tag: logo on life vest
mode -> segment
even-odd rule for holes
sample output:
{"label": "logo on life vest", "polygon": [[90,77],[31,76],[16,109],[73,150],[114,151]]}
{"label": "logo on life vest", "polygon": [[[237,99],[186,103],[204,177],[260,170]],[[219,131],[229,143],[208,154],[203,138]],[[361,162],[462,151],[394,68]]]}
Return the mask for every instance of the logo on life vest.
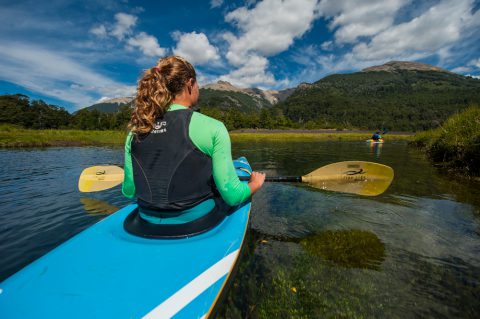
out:
{"label": "logo on life vest", "polygon": [[166,121],[162,121],[162,122],[157,121],[154,125],[153,129],[151,133],[155,134],[164,133],[166,132],[166,128],[167,124]]}

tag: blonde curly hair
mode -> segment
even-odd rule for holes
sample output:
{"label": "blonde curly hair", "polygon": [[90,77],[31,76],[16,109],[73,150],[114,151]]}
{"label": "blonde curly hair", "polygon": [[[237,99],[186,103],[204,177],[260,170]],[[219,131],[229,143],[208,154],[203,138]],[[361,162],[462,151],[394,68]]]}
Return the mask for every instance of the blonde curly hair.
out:
{"label": "blonde curly hair", "polygon": [[182,57],[176,56],[169,56],[159,60],[156,66],[149,69],[145,70],[137,85],[137,93],[134,103],[134,107],[128,127],[134,134],[144,134],[148,133],[152,130],[156,119],[163,116],[168,109],[173,99],[182,92],[187,82],[191,79],[196,80],[196,73],[192,65]]}

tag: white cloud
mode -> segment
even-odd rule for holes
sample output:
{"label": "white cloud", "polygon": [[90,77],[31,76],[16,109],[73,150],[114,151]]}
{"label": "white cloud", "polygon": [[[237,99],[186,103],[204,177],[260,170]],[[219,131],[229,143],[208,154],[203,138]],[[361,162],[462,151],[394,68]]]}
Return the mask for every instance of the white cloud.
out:
{"label": "white cloud", "polygon": [[472,0],[446,0],[437,5],[432,7],[422,15],[402,24],[397,25],[386,30],[373,37],[369,43],[360,43],[354,47],[353,52],[356,57],[362,60],[371,60],[398,57],[405,59],[419,59],[433,54],[442,51],[444,57],[448,55],[448,46],[461,39],[462,33],[462,28],[466,22],[472,18],[471,11]]}
{"label": "white cloud", "polygon": [[324,17],[332,19],[329,25],[330,30],[337,28],[335,32],[335,39],[336,43],[355,43],[360,36],[372,36],[377,34],[382,31],[387,29],[393,25],[395,16],[399,9],[409,3],[412,0],[382,0],[384,1],[372,0],[361,1],[353,0],[323,0],[318,4],[319,14]]}
{"label": "white cloud", "polygon": [[253,51],[263,56],[271,56],[287,50],[293,42],[295,38],[299,38],[309,30],[315,17],[316,0],[264,0],[251,9],[244,7],[239,8],[227,14],[225,20],[235,25],[241,31],[241,35],[237,37],[232,34],[226,34],[225,39],[231,43],[227,54],[227,58],[231,64],[238,66],[243,65],[248,59],[248,52]]}
{"label": "white cloud", "polygon": [[473,71],[471,69],[471,68],[463,66],[459,66],[461,67],[457,67],[451,70],[452,72],[457,73],[464,73]]}
{"label": "white cloud", "polygon": [[106,38],[108,34],[106,27],[104,25],[100,25],[96,27],[92,27],[89,32],[95,35],[100,38]]}
{"label": "white cloud", "polygon": [[124,13],[118,13],[115,15],[116,23],[113,27],[111,34],[119,40],[123,40],[126,36],[130,35],[133,27],[136,23],[138,18],[135,16]]}
{"label": "white cloud", "polygon": [[322,50],[329,51],[333,49],[333,41],[326,41],[321,44],[321,46]]}
{"label": "white cloud", "polygon": [[115,97],[132,95],[135,91],[135,86],[126,85],[103,76],[87,66],[81,64],[56,50],[50,51],[37,46],[7,42],[0,42],[0,79],[22,86],[35,92],[73,103],[78,107],[87,106],[95,102],[99,96],[108,96]]}
{"label": "white cloud", "polygon": [[275,81],[274,77],[271,73],[267,72],[268,64],[268,60],[264,57],[256,55],[252,55],[247,58],[247,62],[241,67],[233,71],[226,75],[220,77],[221,80],[227,81],[237,86],[242,87],[247,87],[267,85],[274,85]]}
{"label": "white cloud", "polygon": [[226,57],[229,63],[237,68],[221,78],[240,86],[270,86],[275,84],[275,78],[268,70],[268,61],[266,57],[273,56],[286,50],[293,44],[294,40],[301,37],[311,28],[316,16],[317,0],[265,0],[257,3],[252,8],[252,3],[228,13],[224,18],[238,28],[238,35],[230,32],[223,33],[223,39],[227,41],[229,45]]}
{"label": "white cloud", "polygon": [[[299,82],[303,80],[315,81],[328,74],[362,69],[374,65],[380,65],[391,60],[403,60],[412,61],[435,55],[439,60],[438,65],[442,65],[446,62],[458,64],[456,57],[457,45],[474,33],[478,24],[479,10],[472,16],[473,0],[443,0],[410,20],[381,31],[370,39],[359,39],[359,43],[354,46],[352,51],[340,55],[326,54],[319,49],[323,46],[310,46],[302,48],[292,55],[294,61],[304,66],[304,70],[294,77],[293,82]],[[465,73],[479,62],[480,59],[473,59],[464,66],[457,67],[451,71]]]}
{"label": "white cloud", "polygon": [[166,49],[160,47],[157,38],[148,34],[144,32],[141,32],[134,37],[127,39],[127,46],[132,48],[137,47],[147,56],[158,57],[165,55]]}
{"label": "white cloud", "polygon": [[[117,13],[115,16],[116,23],[107,29],[103,24],[99,26],[90,28],[90,32],[101,38],[105,38],[107,35],[115,37],[118,41],[126,43],[126,48],[130,50],[137,48],[147,57],[159,57],[165,55],[167,51],[167,49],[160,47],[158,40],[155,36],[147,34],[146,32],[141,32],[134,34],[132,29],[136,24],[138,20],[136,16],[124,13]],[[136,11],[141,11],[144,9],[140,8]]]}
{"label": "white cloud", "polygon": [[213,61],[218,61],[220,58],[217,48],[210,44],[209,40],[205,34],[193,32],[191,33],[176,34],[175,36],[178,40],[176,48],[172,51],[176,54],[185,58],[191,63],[195,65],[199,65],[207,63]]}
{"label": "white cloud", "polygon": [[475,66],[476,68],[480,68],[480,58],[476,58],[478,59],[474,59],[469,62],[469,65]]}
{"label": "white cloud", "polygon": [[223,3],[225,1],[221,0],[210,0],[210,6],[211,8],[215,8],[220,7]]}
{"label": "white cloud", "polygon": [[[359,38],[351,51],[338,55],[327,55],[320,50],[321,46],[303,48],[297,53],[292,54],[294,61],[305,66],[305,71],[299,72],[300,76],[294,77],[297,82],[305,78],[315,81],[328,74],[362,69],[374,65],[379,65],[392,60],[403,60],[412,61],[434,56],[438,59],[437,64],[446,68],[450,65],[458,65],[458,61],[462,60],[465,49],[459,49],[465,43],[464,39],[470,39],[471,45],[480,24],[480,9],[473,14],[473,0],[444,0],[432,6],[427,10],[417,11],[419,15],[407,21],[390,27],[371,37]],[[473,66],[474,59],[465,66]],[[466,71],[460,68],[455,72]]]}
{"label": "white cloud", "polygon": [[467,74],[464,76],[468,76],[476,79],[480,79],[480,75],[475,75]]}

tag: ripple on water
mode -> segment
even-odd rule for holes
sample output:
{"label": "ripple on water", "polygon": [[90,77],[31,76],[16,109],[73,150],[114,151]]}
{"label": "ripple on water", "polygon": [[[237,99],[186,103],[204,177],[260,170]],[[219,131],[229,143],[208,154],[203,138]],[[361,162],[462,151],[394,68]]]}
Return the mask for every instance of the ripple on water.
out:
{"label": "ripple on water", "polygon": [[[475,318],[480,312],[480,200],[478,184],[457,181],[438,173],[419,153],[403,144],[384,144],[379,155],[361,143],[325,142],[271,143],[264,141],[233,144],[234,156],[246,155],[255,170],[265,171],[270,175],[303,175],[329,163],[347,160],[362,160],[379,162],[395,168],[395,178],[389,189],[378,197],[369,198],[345,194],[319,191],[293,183],[268,183],[253,199],[250,239],[236,279],[221,313],[237,314],[241,317],[286,318],[293,317],[316,318],[324,317],[407,318]],[[87,203],[77,189],[77,178],[85,167],[108,163],[121,163],[123,158],[122,148],[64,148],[0,151],[0,235],[0,281],[105,216],[104,211],[130,203],[122,197],[118,188],[89,195]],[[365,267],[347,267],[325,253],[310,253],[299,242],[324,233],[351,234],[372,234],[385,249],[381,258],[366,259]],[[333,241],[327,236],[321,240],[322,249],[336,248],[346,259],[372,247],[359,248],[355,239],[342,242],[342,236]]]}

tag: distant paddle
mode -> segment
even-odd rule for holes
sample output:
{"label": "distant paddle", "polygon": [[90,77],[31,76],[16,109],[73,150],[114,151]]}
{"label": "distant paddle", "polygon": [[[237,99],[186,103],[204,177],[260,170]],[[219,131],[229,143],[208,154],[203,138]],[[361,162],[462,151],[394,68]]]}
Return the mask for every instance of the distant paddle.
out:
{"label": "distant paddle", "polygon": [[[266,182],[293,182],[304,183],[312,187],[323,190],[356,194],[366,196],[376,196],[382,194],[390,185],[394,177],[394,173],[391,167],[377,163],[360,161],[345,161],[327,165],[317,169],[310,173],[303,176],[282,176],[266,177]],[[123,173],[123,169],[117,166],[93,166],[84,170],[80,176],[79,183],[79,190],[82,192],[94,192],[109,189],[122,183],[124,177]],[[250,177],[240,177],[241,180],[248,181]]]}

